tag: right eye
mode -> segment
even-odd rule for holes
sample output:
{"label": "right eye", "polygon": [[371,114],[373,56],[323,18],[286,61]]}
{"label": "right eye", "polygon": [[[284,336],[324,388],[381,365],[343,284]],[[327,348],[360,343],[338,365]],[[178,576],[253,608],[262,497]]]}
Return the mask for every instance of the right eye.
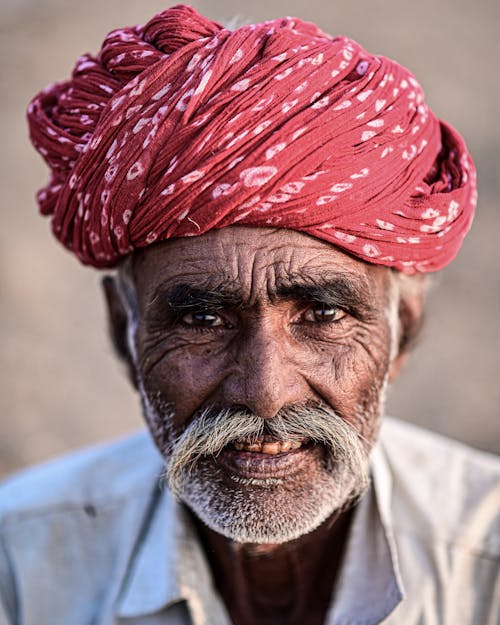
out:
{"label": "right eye", "polygon": [[347,315],[343,310],[337,307],[329,305],[325,303],[320,303],[313,306],[304,314],[304,318],[306,321],[320,323],[334,323],[340,320]]}
{"label": "right eye", "polygon": [[216,313],[209,311],[200,311],[185,314],[182,318],[182,322],[189,326],[202,327],[215,327],[223,325],[223,321],[221,317]]}

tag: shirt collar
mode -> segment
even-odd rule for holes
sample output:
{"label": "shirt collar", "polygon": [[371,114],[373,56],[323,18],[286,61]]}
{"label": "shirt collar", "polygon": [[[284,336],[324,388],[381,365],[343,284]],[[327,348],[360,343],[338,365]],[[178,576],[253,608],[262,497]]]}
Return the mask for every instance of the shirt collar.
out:
{"label": "shirt collar", "polygon": [[176,504],[172,497],[165,497],[155,488],[152,504],[147,511],[145,522],[119,593],[116,614],[120,617],[135,617],[154,613],[182,599],[177,571],[179,559],[180,530],[175,509]]}
{"label": "shirt collar", "polygon": [[[183,507],[166,491],[156,490],[133,556],[121,586],[115,612],[118,617],[129,618],[158,613],[179,602],[185,601],[195,625],[230,625],[229,617],[212,581],[210,570],[192,523]],[[376,625],[391,613],[403,598],[403,591],[391,521],[390,509],[392,481],[388,466],[380,446],[376,446],[371,455],[372,486],[357,505],[334,598],[326,621],[327,625]]]}
{"label": "shirt collar", "polygon": [[377,445],[371,455],[372,486],[359,502],[353,520],[339,578],[336,585],[335,595],[326,621],[327,625],[375,625],[381,622],[393,611],[403,598],[404,594],[391,520],[391,507],[392,479],[387,462],[381,448]]}
{"label": "shirt collar", "polygon": [[137,542],[136,550],[121,586],[115,612],[116,616],[123,618],[133,618],[157,613],[182,601],[186,602],[194,625],[205,625],[213,623],[220,625],[230,625],[230,620],[214,586],[208,564],[203,553],[192,522],[186,510],[166,491],[161,491],[157,487],[150,509],[146,515],[145,526]]}

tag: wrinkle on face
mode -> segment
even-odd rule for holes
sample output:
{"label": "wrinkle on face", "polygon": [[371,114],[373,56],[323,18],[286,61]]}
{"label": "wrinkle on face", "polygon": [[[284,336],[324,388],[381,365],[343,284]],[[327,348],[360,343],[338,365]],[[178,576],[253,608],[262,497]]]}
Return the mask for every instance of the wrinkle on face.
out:
{"label": "wrinkle on face", "polygon": [[[391,284],[388,270],[358,261],[327,244],[300,233],[283,230],[232,227],[197,237],[175,240],[148,248],[135,256],[133,269],[137,290],[140,321],[137,336],[138,363],[146,388],[162,393],[173,405],[181,423],[187,422],[194,411],[207,405],[226,405],[229,399],[245,405],[249,394],[259,390],[247,388],[249,384],[265,384],[256,371],[264,364],[259,354],[269,348],[278,368],[282,367],[291,382],[282,384],[284,406],[297,399],[327,403],[354,422],[360,395],[367,386],[380,391],[393,347],[394,330],[391,326],[390,298]],[[293,322],[294,316],[308,300],[315,301],[329,290],[349,316],[333,330]],[[205,305],[212,311],[224,313],[226,328],[204,331],[193,330],[180,323],[183,311]]]}

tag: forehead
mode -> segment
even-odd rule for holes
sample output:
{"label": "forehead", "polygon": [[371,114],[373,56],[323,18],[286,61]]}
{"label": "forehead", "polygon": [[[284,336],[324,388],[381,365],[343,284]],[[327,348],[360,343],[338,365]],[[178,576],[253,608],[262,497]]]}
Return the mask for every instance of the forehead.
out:
{"label": "forehead", "polygon": [[368,264],[354,258],[328,243],[299,232],[283,229],[260,228],[233,226],[219,230],[215,230],[200,236],[174,239],[144,249],[135,254],[133,264],[136,285],[140,294],[145,297],[152,296],[159,285],[169,287],[183,282],[211,288],[230,283],[237,284],[242,292],[248,295],[276,291],[281,287],[298,282],[334,280],[341,276],[366,291],[366,295],[375,297],[385,291],[390,272],[387,268]]}

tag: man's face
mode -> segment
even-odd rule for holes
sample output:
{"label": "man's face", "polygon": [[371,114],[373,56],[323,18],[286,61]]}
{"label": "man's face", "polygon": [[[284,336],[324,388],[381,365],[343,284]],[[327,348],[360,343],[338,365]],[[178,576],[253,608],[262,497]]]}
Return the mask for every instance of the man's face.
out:
{"label": "man's face", "polygon": [[132,335],[135,366],[147,421],[158,447],[169,463],[174,456],[181,469],[190,461],[177,488],[180,496],[210,527],[234,539],[249,542],[282,542],[312,530],[365,486],[366,466],[362,459],[375,441],[396,331],[397,315],[390,271],[355,260],[326,243],[293,231],[256,228],[232,227],[191,238],[177,239],[148,248],[135,256],[132,266],[138,307]]}

